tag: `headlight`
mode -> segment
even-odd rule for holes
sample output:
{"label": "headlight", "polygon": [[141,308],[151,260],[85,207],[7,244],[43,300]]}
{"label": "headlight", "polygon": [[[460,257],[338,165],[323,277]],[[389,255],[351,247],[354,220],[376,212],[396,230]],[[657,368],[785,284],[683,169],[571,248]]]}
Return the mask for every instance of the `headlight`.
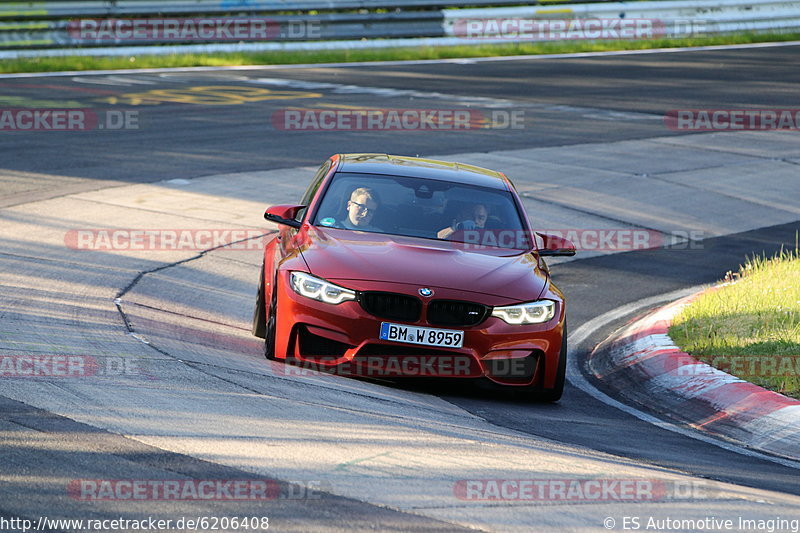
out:
{"label": "headlight", "polygon": [[356,296],[355,292],[303,272],[290,272],[290,284],[293,290],[302,296],[323,302],[335,305],[347,300],[354,300]]}
{"label": "headlight", "polygon": [[515,325],[544,323],[552,319],[555,313],[555,302],[547,300],[493,308],[492,316],[497,317],[509,324]]}

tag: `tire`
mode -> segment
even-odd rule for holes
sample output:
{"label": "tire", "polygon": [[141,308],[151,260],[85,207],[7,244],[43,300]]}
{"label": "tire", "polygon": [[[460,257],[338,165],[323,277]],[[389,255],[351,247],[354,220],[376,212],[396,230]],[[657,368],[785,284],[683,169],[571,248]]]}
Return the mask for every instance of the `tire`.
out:
{"label": "tire", "polygon": [[[274,284],[272,288],[272,295],[270,309],[265,323],[264,348],[264,355],[269,360],[277,360],[275,356],[276,319],[277,293],[277,286]],[[277,275],[276,277],[275,283],[277,283]]]}
{"label": "tire", "polygon": [[543,402],[556,402],[560,400],[563,394],[565,382],[566,369],[567,351],[567,324],[565,322],[562,334],[562,341],[556,377],[556,381],[554,387],[541,390],[536,396],[536,400]]}
{"label": "tire", "polygon": [[264,292],[264,278],[263,265],[258,286],[258,290],[255,307],[253,314],[252,326],[251,330],[253,335],[259,338],[265,338],[266,332],[265,307]]}

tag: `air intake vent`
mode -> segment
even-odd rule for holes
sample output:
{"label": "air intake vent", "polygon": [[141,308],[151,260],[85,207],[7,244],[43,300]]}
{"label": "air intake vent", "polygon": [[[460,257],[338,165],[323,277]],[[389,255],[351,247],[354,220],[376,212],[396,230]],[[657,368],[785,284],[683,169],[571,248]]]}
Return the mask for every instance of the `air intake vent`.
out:
{"label": "air intake vent", "polygon": [[476,325],[484,321],[490,312],[490,308],[484,305],[471,302],[452,300],[435,300],[429,304],[427,312],[427,321],[432,324],[447,326],[467,327]]}
{"label": "air intake vent", "polygon": [[359,300],[362,307],[365,311],[377,317],[394,320],[398,320],[410,322],[415,322],[419,320],[422,306],[420,300],[415,297],[402,294],[384,292],[368,291],[360,293]]}

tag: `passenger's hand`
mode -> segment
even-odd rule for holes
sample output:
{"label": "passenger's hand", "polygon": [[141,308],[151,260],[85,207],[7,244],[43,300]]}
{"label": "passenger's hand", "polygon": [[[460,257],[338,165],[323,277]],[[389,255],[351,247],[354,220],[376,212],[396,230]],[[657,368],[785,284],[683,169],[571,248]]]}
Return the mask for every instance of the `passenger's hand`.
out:
{"label": "passenger's hand", "polygon": [[475,221],[471,220],[465,220],[460,223],[460,225],[461,229],[466,230],[473,230],[477,228]]}

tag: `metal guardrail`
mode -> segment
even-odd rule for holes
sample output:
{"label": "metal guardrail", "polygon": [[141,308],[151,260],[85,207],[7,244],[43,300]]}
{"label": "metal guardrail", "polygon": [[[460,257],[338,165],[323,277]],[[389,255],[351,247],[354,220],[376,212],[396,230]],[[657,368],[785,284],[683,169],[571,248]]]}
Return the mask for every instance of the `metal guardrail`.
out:
{"label": "metal guardrail", "polygon": [[515,6],[538,3],[578,3],[603,2],[609,0],[543,0],[539,2],[532,2],[524,0],[176,0],[169,1],[151,0],[108,0],[86,1],[82,0],[62,1],[44,2],[13,2],[6,8],[0,2],[0,18],[20,20],[26,18],[59,18],[81,16],[121,16],[140,15],[144,16],[206,14],[241,14],[289,12],[363,10],[375,11],[381,9],[403,10],[416,9],[438,10],[444,8],[471,6],[480,7]]}
{"label": "metal guardrail", "polygon": [[[109,18],[87,18],[66,20],[0,22],[0,48],[38,48],[178,44],[267,40],[272,42],[427,37],[444,35],[442,14],[439,10],[387,13],[337,13],[314,15],[279,15],[267,17],[207,16],[203,18],[191,17],[171,18],[184,22],[171,38],[164,37],[157,24],[169,19],[141,18],[137,19]],[[203,38],[202,25],[205,21],[221,27],[227,22],[239,25],[239,33],[245,37],[237,40],[237,33],[230,31],[230,38],[222,31],[211,31],[211,38]],[[145,28],[141,38],[132,34],[135,27],[115,29],[110,24],[134,22]],[[265,29],[261,33],[254,31],[260,27]],[[147,21],[154,21],[152,26]]]}
{"label": "metal guardrail", "polygon": [[[800,0],[662,0],[646,2],[614,2],[560,6],[559,12],[567,18],[579,20],[597,19],[648,20],[660,25],[659,34],[665,37],[679,37],[697,34],[726,33],[742,31],[796,31],[800,29]],[[449,36],[464,36],[458,22],[466,19],[484,21],[509,19],[522,20],[538,20],[546,10],[540,8],[534,9],[523,7],[493,8],[490,9],[445,10],[445,33]]]}
{"label": "metal guardrail", "polygon": [[[149,0],[77,1],[0,4],[0,57],[71,55],[145,54],[250,50],[291,50],[361,48],[398,46],[470,44],[546,40],[554,40],[553,35],[525,35],[490,29],[492,22],[507,20],[540,22],[555,19],[572,21],[649,19],[663,22],[663,36],[682,36],[700,33],[721,33],[737,31],[798,31],[800,27],[800,0],[661,0],[628,2],[592,1],[520,5],[520,0],[185,0],[166,2]],[[245,33],[166,32],[159,24],[181,20],[184,28],[196,29],[203,21],[236,25]],[[484,22],[484,31],[477,37],[464,31],[464,21]],[[141,33],[119,31],[103,32],[102,28],[118,28],[137,23]],[[477,7],[448,9],[466,4]]]}

